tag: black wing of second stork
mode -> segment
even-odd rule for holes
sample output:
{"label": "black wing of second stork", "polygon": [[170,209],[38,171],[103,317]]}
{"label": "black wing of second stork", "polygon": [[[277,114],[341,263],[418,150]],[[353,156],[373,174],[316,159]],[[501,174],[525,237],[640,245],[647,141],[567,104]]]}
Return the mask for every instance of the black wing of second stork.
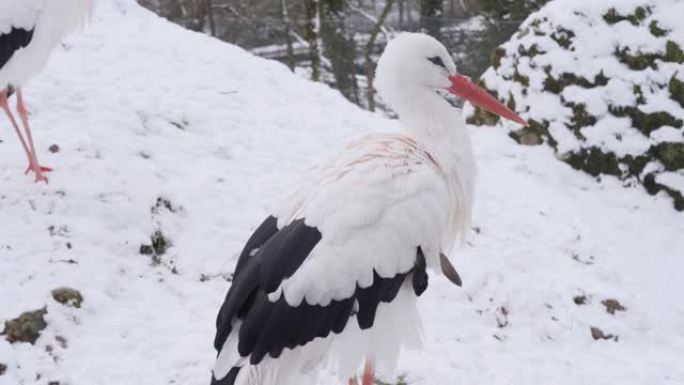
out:
{"label": "black wing of second stork", "polygon": [[[274,292],[283,281],[294,274],[322,237],[321,232],[314,227],[307,226],[302,219],[296,220],[280,229],[277,226],[277,219],[272,216],[265,220],[248,241],[239,258],[232,283],[217,318],[217,330],[214,346],[220,352],[231,333],[238,333],[238,351],[243,358],[249,356],[251,364],[256,365],[267,355],[277,358],[285,348],[293,348],[304,345],[316,338],[341,333],[354,315],[361,329],[372,328],[378,305],[382,302],[392,302],[405,280],[410,276],[415,293],[420,296],[427,287],[426,261],[421,249],[417,247],[415,265],[410,269],[391,278],[382,278],[375,271],[372,285],[365,288],[357,287],[353,295],[347,298],[331,301],[325,306],[307,304],[305,300],[296,306],[290,305],[282,295],[275,301],[270,300],[268,294]],[[239,320],[239,330],[232,329]]]}
{"label": "black wing of second stork", "polygon": [[8,32],[4,33],[0,32],[0,69],[2,69],[16,52],[16,51],[29,45],[33,37],[34,30],[32,29],[17,28],[13,27]]}

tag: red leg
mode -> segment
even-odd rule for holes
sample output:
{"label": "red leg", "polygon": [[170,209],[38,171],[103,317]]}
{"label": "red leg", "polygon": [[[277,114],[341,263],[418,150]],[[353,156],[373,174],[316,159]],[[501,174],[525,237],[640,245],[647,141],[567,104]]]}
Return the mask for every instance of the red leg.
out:
{"label": "red leg", "polygon": [[36,173],[35,182],[43,182],[48,183],[48,179],[43,174],[43,172],[51,172],[52,168],[40,166],[38,160],[28,120],[28,113],[24,104],[23,99],[22,89],[18,86],[16,90],[17,100],[17,110],[24,127],[28,141],[31,156],[28,168],[26,172],[33,171]]}
{"label": "red leg", "polygon": [[373,359],[367,358],[366,360],[362,381],[362,385],[374,385],[374,372],[375,372]]}
{"label": "red leg", "polygon": [[16,133],[24,149],[30,165],[32,159],[31,153],[23,136],[18,126],[17,122],[12,113],[8,105],[7,90],[0,90],[0,108],[7,114],[8,118],[14,127]]}

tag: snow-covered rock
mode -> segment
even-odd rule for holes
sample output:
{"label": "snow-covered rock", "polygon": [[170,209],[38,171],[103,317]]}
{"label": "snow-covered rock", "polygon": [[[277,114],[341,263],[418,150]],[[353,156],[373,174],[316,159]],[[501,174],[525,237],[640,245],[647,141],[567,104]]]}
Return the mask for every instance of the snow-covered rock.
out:
{"label": "snow-covered rock", "polygon": [[[594,175],[615,175],[627,184],[642,183],[651,194],[662,191],[671,196],[677,209],[684,210],[684,191],[680,187],[684,182],[684,26],[681,19],[684,14],[684,2],[676,0],[554,0],[530,16],[511,39],[492,54],[493,66],[482,76],[482,83],[531,121],[530,128],[511,132],[511,137],[524,144],[539,144],[544,142],[554,148],[559,157],[574,167]],[[495,124],[499,119],[483,111],[470,111],[470,122],[474,124]]]}
{"label": "snow-covered rock", "polygon": [[[254,57],[241,49],[177,27],[139,8],[132,0],[101,0],[86,31],[72,36],[54,55],[45,72],[25,88],[42,162],[56,168],[47,187],[22,174],[25,160],[10,125],[0,116],[0,329],[26,311],[46,308],[46,327],[35,342],[10,342],[0,335],[0,385],[113,385],[208,384],[215,353],[212,347],[215,317],[227,289],[237,255],[251,232],[278,203],[290,180],[317,158],[356,134],[399,128],[397,122],[360,110],[328,87],[294,76],[283,65]],[[465,283],[462,289],[431,273],[430,286],[420,301],[425,327],[424,352],[404,351],[398,369],[410,384],[486,384],[631,385],[684,383],[684,314],[682,264],[684,222],[666,197],[650,196],[639,188],[626,189],[611,179],[599,183],[556,160],[549,147],[520,147],[498,130],[474,128],[472,133],[479,170],[474,230],[466,247],[448,252]],[[82,302],[56,302],[53,290],[66,287],[79,291]],[[627,310],[607,313],[609,299],[617,299]],[[327,373],[319,384],[336,385],[333,373]],[[399,374],[380,373],[387,383]],[[59,152],[47,151],[53,143],[59,145]]]}

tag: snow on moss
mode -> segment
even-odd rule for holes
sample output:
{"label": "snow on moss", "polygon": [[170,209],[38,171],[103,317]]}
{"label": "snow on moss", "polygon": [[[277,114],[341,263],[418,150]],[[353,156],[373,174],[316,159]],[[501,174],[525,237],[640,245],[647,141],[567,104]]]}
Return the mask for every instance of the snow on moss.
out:
{"label": "snow on moss", "polygon": [[[528,18],[511,40],[495,50],[492,56],[492,66],[482,77],[481,84],[530,120],[530,127],[511,132],[510,136],[521,144],[547,144],[553,147],[560,158],[575,168],[595,176],[612,175],[619,177],[627,184],[640,183],[651,193],[663,192],[671,196],[677,209],[684,210],[684,156],[682,150],[684,139],[684,24],[679,20],[684,12],[684,2],[673,0],[554,0]],[[495,116],[467,106],[468,122],[475,125],[495,125],[500,120]]]}

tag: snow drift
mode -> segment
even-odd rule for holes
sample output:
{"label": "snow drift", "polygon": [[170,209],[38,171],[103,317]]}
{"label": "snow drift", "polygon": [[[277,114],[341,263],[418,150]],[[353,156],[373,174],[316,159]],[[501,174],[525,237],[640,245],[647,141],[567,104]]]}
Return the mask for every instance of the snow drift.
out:
{"label": "snow drift", "polygon": [[[0,339],[0,385],[45,384],[56,381],[71,385],[207,384],[216,354],[212,347],[215,317],[230,282],[226,280],[247,237],[280,200],[285,185],[315,159],[356,134],[398,128],[397,122],[364,112],[327,87],[294,76],[282,65],[251,56],[242,50],[173,25],[139,8],[132,0],[99,1],[90,26],[64,43],[45,69],[25,90],[41,160],[55,169],[49,186],[36,185],[22,173],[25,160],[9,123],[0,118],[0,329],[25,311],[43,309],[46,326],[34,343]],[[381,373],[383,380],[394,383],[400,373],[412,384],[675,384],[684,382],[681,358],[684,354],[684,287],[681,278],[684,223],[667,198],[647,195],[642,189],[626,189],[611,179],[599,183],[556,160],[550,148],[519,146],[496,129],[478,128],[471,130],[480,172],[473,230],[466,247],[449,252],[464,281],[463,290],[438,277],[430,277],[430,286],[420,302],[425,324],[425,351],[403,353],[397,374]],[[77,289],[83,298],[61,304],[51,292],[62,287]],[[324,375],[321,384],[337,384],[332,373]]]}

